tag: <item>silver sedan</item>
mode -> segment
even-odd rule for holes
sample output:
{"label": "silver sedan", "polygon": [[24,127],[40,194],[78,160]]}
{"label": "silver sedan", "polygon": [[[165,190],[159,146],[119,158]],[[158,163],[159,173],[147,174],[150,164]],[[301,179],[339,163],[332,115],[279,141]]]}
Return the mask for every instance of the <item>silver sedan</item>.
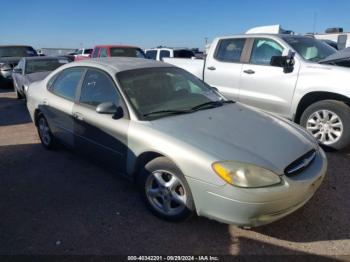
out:
{"label": "silver sedan", "polygon": [[261,112],[227,99],[211,87],[185,71],[164,63],[136,58],[111,58],[98,60],[87,60],[62,66],[42,81],[33,83],[29,88],[27,105],[44,147],[51,149],[59,142],[111,167],[115,173],[119,173],[135,181],[147,206],[156,215],[167,220],[176,221],[188,218],[195,213],[221,222],[250,227],[270,223],[291,213],[305,204],[313,196],[326,174],[327,162],[324,152],[305,130],[286,120]]}

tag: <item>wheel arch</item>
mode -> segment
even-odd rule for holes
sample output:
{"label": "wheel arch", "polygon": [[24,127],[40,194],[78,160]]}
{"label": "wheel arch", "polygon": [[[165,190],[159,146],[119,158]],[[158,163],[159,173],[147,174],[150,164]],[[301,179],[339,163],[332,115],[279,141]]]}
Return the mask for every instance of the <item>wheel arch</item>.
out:
{"label": "wheel arch", "polygon": [[324,100],[334,100],[343,102],[349,106],[350,106],[350,98],[340,94],[336,93],[320,91],[314,91],[316,92],[311,92],[304,95],[299,102],[297,108],[294,120],[296,123],[300,124],[301,116],[306,109],[306,108],[315,103]]}

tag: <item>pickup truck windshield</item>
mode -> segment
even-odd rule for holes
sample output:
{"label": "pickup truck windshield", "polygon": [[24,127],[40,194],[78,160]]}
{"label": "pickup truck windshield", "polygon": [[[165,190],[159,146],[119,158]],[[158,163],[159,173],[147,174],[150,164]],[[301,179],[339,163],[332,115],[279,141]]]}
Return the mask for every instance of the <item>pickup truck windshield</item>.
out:
{"label": "pickup truck windshield", "polygon": [[111,57],[131,57],[146,58],[145,54],[144,53],[141,49],[137,48],[127,47],[113,47],[111,48],[110,49],[110,53]]}
{"label": "pickup truck windshield", "polygon": [[312,38],[310,37],[299,37],[287,36],[282,38],[300,55],[305,59],[309,61],[317,62],[331,55],[337,51],[336,49],[335,49],[323,42]]}
{"label": "pickup truck windshield", "polygon": [[37,55],[36,51],[32,48],[31,47],[13,46],[9,46],[5,47],[0,47],[0,57],[24,57],[37,56]]}
{"label": "pickup truck windshield", "polygon": [[52,71],[63,65],[68,63],[68,60],[64,59],[41,59],[39,60],[27,60],[26,64],[26,68],[25,73],[28,74],[39,72],[48,71]]}
{"label": "pickup truck windshield", "polygon": [[164,67],[160,68],[150,68],[131,70],[118,73],[117,76],[122,89],[128,98],[140,118],[152,119],[182,113],[191,113],[195,111],[207,109],[223,105],[226,101],[215,90],[184,70],[178,68]]}

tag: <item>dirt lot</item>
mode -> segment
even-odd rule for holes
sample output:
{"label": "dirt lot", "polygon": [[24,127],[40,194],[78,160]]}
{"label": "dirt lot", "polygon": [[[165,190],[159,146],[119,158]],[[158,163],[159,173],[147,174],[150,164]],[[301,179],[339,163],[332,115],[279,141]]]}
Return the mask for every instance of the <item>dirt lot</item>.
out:
{"label": "dirt lot", "polygon": [[[328,153],[329,169],[327,177],[319,190],[307,205],[288,217],[270,225],[249,231],[230,226],[203,218],[195,218],[186,223],[175,224],[162,221],[150,214],[141,201],[133,184],[65,149],[54,151],[47,151],[41,146],[34,126],[31,122],[24,102],[17,100],[11,90],[0,89],[0,254],[123,254],[127,255],[164,254],[250,254],[316,254],[322,257],[350,255],[350,149],[335,153]],[[336,257],[342,261],[350,257]]]}

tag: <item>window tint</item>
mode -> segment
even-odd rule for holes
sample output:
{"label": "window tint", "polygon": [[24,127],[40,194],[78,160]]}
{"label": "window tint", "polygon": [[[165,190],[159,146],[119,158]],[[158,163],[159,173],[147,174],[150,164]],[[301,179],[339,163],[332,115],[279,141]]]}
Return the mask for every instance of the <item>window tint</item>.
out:
{"label": "window tint", "polygon": [[281,56],[283,52],[283,47],[276,42],[272,40],[268,39],[255,39],[252,50],[250,61],[250,63],[254,64],[263,65],[270,65],[270,63],[272,56]]}
{"label": "window tint", "polygon": [[157,56],[157,50],[150,50],[146,51],[146,56],[149,60],[150,59],[156,60]]}
{"label": "window tint", "polygon": [[107,49],[105,48],[101,48],[100,55],[100,57],[107,57],[108,56]]}
{"label": "window tint", "polygon": [[108,75],[98,70],[89,69],[87,73],[82,87],[79,101],[80,103],[95,107],[101,103],[106,102],[110,102],[117,103],[119,97],[114,83]]}
{"label": "window tint", "polygon": [[170,57],[170,51],[166,50],[161,50],[160,53],[160,60],[164,59],[162,58]]}
{"label": "window tint", "polygon": [[75,96],[76,89],[78,85],[82,75],[84,69],[80,68],[71,68],[63,71],[57,76],[53,84],[50,89],[54,93],[70,100],[74,100]]}
{"label": "window tint", "polygon": [[84,54],[91,54],[92,53],[92,49],[85,49],[84,52]]}
{"label": "window tint", "polygon": [[132,47],[111,47],[110,50],[111,57],[133,57],[142,58],[146,58],[144,53],[141,49]]}
{"label": "window tint", "polygon": [[189,50],[174,50],[174,57],[177,58],[190,58],[195,57],[195,55],[193,51]]}
{"label": "window tint", "polygon": [[95,48],[92,55],[92,58],[97,58],[99,53],[100,48]]}
{"label": "window tint", "polygon": [[215,58],[220,61],[229,62],[240,62],[240,60],[243,48],[246,40],[244,39],[225,39],[220,41],[219,45]]}

